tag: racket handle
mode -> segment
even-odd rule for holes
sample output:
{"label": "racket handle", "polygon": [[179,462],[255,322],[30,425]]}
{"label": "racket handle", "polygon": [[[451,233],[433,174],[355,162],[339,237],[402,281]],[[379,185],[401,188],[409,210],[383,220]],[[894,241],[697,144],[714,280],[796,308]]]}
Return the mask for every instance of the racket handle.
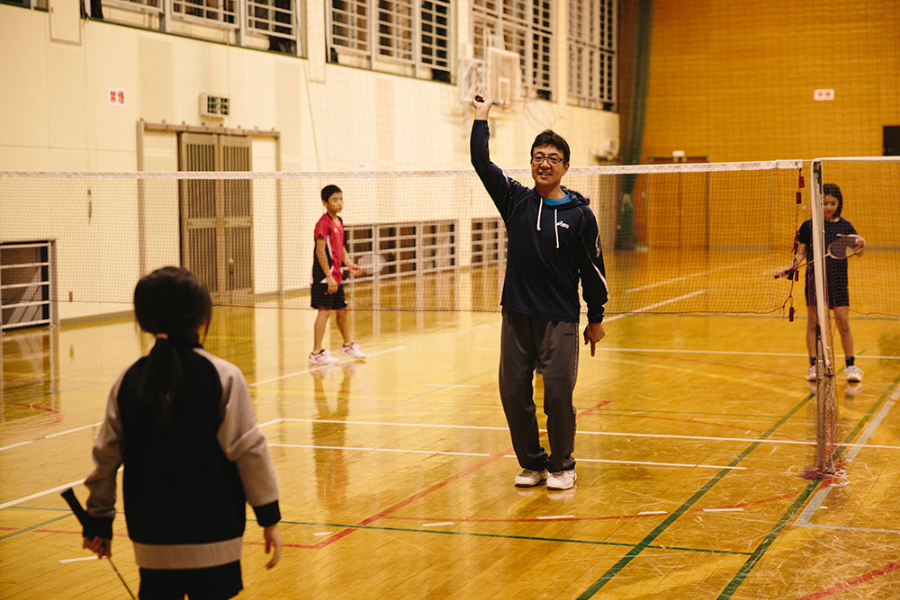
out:
{"label": "racket handle", "polygon": [[[491,106],[501,106],[501,108],[504,104],[503,101],[496,100],[492,100],[491,104],[493,105]],[[475,97],[475,101],[479,103],[483,103],[484,101],[483,97],[480,95],[476,95]]]}
{"label": "racket handle", "polygon": [[90,526],[90,518],[89,516],[77,498],[72,488],[68,488],[61,493],[61,495],[68,505],[82,526],[84,536],[90,539],[94,537],[93,527]]}

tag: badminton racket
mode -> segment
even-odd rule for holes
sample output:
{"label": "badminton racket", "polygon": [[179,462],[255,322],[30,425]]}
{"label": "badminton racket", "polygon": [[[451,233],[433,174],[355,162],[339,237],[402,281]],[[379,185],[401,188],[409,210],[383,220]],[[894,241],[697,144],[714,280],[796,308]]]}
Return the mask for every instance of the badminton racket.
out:
{"label": "badminton racket", "polygon": [[[75,495],[72,488],[68,488],[60,494],[67,503],[83,528],[83,536],[89,539],[93,539],[97,535],[90,521],[90,518]],[[119,579],[125,587],[131,598],[136,600],[132,591],[113,562],[111,557],[106,557]]]}
{"label": "badminton racket", "polygon": [[362,255],[357,259],[356,264],[368,275],[373,275],[381,272],[385,265],[386,261],[382,255],[374,252],[370,252]]}
{"label": "badminton racket", "polygon": [[[492,105],[505,109],[514,110],[521,113],[532,128],[536,131],[541,132],[551,128],[555,125],[557,118],[556,112],[549,103],[543,102],[534,99],[530,99],[526,98],[519,100],[508,101],[492,100]],[[478,95],[475,98],[476,102],[483,102],[482,96]]]}
{"label": "badminton racket", "polygon": [[[837,239],[828,246],[825,256],[838,260],[845,260],[850,257],[859,254],[862,249],[861,243],[864,241],[862,237],[857,235],[848,235],[838,234]],[[775,279],[785,277],[793,277],[799,268],[815,261],[811,260],[807,261],[805,260],[795,265],[779,271],[774,276]]]}

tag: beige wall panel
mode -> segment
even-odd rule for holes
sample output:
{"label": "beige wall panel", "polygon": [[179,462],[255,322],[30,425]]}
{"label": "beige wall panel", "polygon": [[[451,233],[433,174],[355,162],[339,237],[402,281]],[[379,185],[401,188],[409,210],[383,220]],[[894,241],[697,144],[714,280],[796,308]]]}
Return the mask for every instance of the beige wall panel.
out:
{"label": "beige wall panel", "polygon": [[[140,117],[140,96],[138,52],[139,33],[132,29],[95,24],[88,30],[93,42],[93,55],[87,68],[94,72],[94,89],[88,91],[87,105],[93,107],[97,120],[95,136],[97,150],[134,152],[136,151],[135,124]],[[126,93],[126,106],[108,104],[108,88],[123,89]]]}
{"label": "beige wall panel", "polygon": [[169,38],[143,37],[137,39],[138,51],[140,98],[140,115],[146,122],[174,122],[174,113],[173,46]]}
{"label": "beige wall panel", "polygon": [[81,41],[81,29],[80,8],[79,4],[70,0],[49,0],[50,30],[50,39],[55,42],[80,45]]}
{"label": "beige wall panel", "polygon": [[[50,44],[47,48],[47,76],[50,146],[54,148],[72,149],[82,152],[88,144],[88,107],[85,101],[87,92],[87,81],[84,64],[85,52],[81,47],[62,44]],[[89,168],[85,162],[81,169]]]}
{"label": "beige wall panel", "polygon": [[[278,288],[277,217],[277,182],[273,180],[255,180],[253,184],[253,265],[254,293],[261,294],[276,292]],[[251,141],[252,164],[255,170],[264,171],[276,171],[276,162],[277,142],[272,138],[256,138]]]}
{"label": "beige wall panel", "polygon": [[300,154],[302,142],[301,111],[306,108],[301,103],[301,83],[302,69],[300,61],[278,61],[276,65],[274,87],[275,87],[276,117],[276,129],[282,133],[281,142],[282,152],[293,155]]}
{"label": "beige wall panel", "polygon": [[0,146],[35,147],[47,147],[49,138],[47,60],[48,46],[47,41],[47,20],[41,13],[0,5],[0,71],[3,83],[3,91],[0,95]]}

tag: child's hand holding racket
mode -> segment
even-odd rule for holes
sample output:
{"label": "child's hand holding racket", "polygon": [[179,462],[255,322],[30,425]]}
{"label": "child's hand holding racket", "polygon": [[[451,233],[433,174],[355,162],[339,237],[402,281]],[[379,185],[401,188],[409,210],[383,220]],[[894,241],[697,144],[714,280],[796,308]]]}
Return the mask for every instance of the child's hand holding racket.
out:
{"label": "child's hand holding racket", "polygon": [[605,336],[605,332],[602,323],[588,323],[583,332],[584,341],[585,345],[590,344],[591,348],[591,356],[595,356],[595,348],[597,343]]}
{"label": "child's hand holding racket", "polygon": [[365,270],[361,267],[354,263],[348,264],[349,273],[353,276],[362,276],[366,274]]}

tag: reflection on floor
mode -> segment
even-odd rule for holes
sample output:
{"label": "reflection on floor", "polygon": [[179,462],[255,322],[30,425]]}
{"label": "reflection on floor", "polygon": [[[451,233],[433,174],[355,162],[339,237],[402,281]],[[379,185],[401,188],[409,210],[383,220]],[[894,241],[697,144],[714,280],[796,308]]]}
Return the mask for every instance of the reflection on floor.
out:
{"label": "reflection on floor", "polygon": [[[897,476],[900,422],[900,321],[856,317],[851,321],[864,383],[850,386],[837,373],[841,434],[849,469],[847,486],[825,486],[796,476],[812,460],[816,404],[806,381],[805,322],[768,317],[612,315],[596,357],[582,350],[576,392],[578,482],[572,491],[514,488],[515,463],[497,391],[499,313],[469,311],[481,293],[462,294],[436,280],[423,294],[453,311],[366,310],[362,289],[352,294],[354,338],[370,358],[313,370],[307,365],[314,311],[267,308],[218,308],[205,347],[244,369],[279,477],[286,547],[281,565],[267,572],[259,527],[248,521],[243,567],[247,598],[826,598],[896,598],[900,583],[900,480]],[[0,424],[0,596],[7,598],[122,598],[124,591],[113,570],[99,561],[66,561],[87,556],[78,539],[80,530],[57,493],[60,486],[76,484],[91,470],[90,449],[112,381],[151,344],[129,320],[5,333],[2,339],[2,420]],[[139,579],[123,518],[115,520],[115,563],[133,590]],[[497,277],[471,286],[496,301]],[[328,329],[327,346],[336,349],[342,343],[336,329]],[[536,398],[540,407],[541,379],[535,376]]]}

